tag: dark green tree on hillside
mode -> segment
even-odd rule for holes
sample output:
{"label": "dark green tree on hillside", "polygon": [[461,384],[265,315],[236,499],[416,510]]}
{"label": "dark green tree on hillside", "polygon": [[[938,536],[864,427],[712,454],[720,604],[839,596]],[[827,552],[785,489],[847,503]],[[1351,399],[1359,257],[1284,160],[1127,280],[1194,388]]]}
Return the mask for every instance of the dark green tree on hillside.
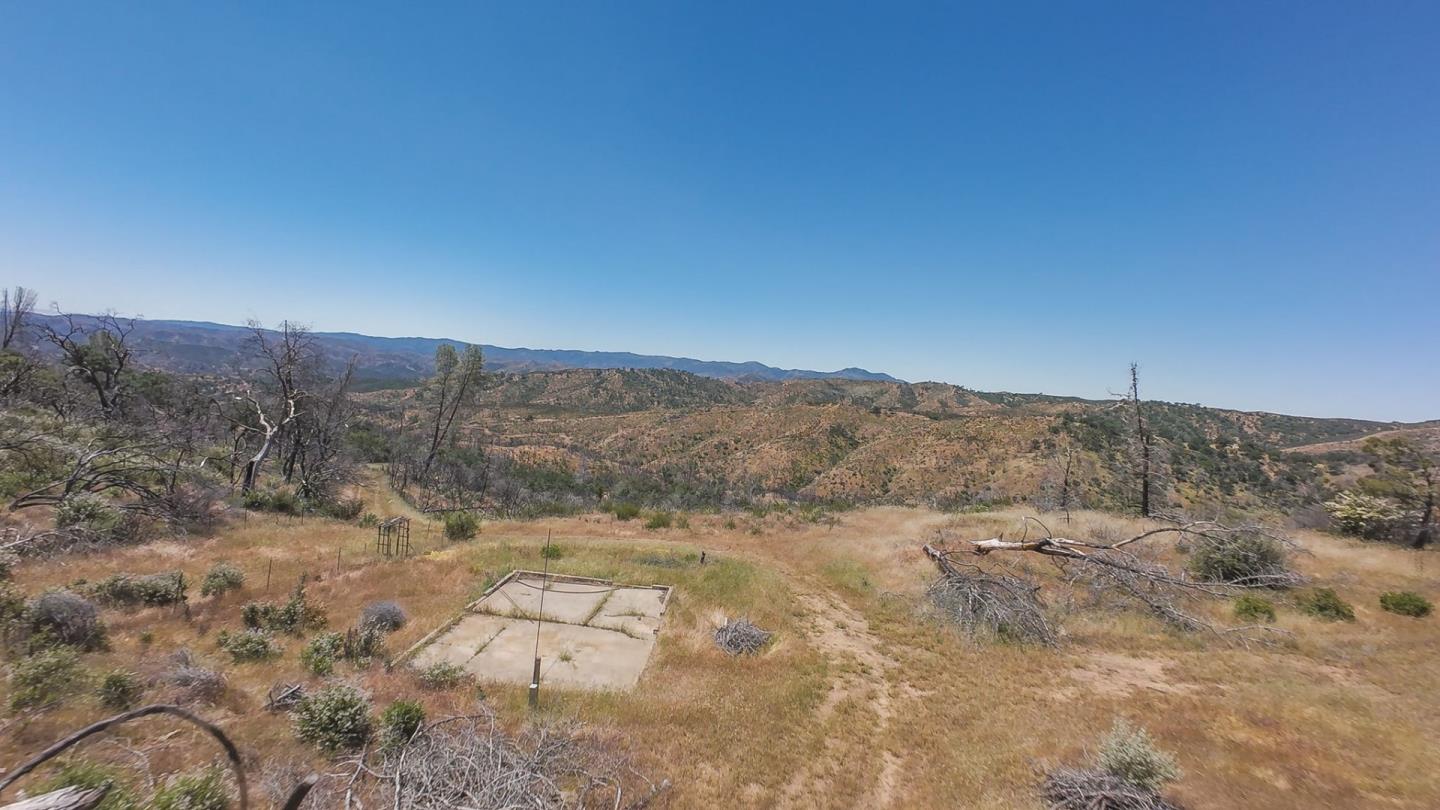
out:
{"label": "dark green tree on hillside", "polygon": [[1440,465],[1435,454],[1407,436],[1370,438],[1362,447],[1376,457],[1376,473],[1360,481],[1361,489],[1367,494],[1390,498],[1397,502],[1409,518],[1407,543],[1415,548],[1423,548],[1434,540],[1437,505],[1437,491],[1440,487]]}

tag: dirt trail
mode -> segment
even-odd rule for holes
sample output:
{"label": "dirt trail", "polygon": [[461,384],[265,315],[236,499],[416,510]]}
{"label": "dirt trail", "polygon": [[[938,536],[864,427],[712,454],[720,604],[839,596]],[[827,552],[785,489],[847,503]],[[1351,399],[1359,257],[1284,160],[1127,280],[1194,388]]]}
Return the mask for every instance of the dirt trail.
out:
{"label": "dirt trail", "polygon": [[[798,578],[791,577],[797,600],[809,615],[810,625],[807,629],[807,641],[827,657],[834,673],[829,690],[812,718],[815,727],[824,730],[842,703],[855,698],[873,717],[872,721],[852,727],[866,738],[862,744],[868,751],[878,751],[880,742],[894,717],[895,687],[891,675],[900,667],[897,662],[881,651],[879,643],[863,615],[846,604],[835,594]],[[825,747],[820,756],[807,762],[804,768],[793,775],[780,794],[779,807],[814,807],[827,805],[825,783],[831,773],[856,766],[837,742],[835,735],[827,735]],[[884,751],[881,770],[863,806],[886,807],[892,804],[900,770],[900,760]]]}

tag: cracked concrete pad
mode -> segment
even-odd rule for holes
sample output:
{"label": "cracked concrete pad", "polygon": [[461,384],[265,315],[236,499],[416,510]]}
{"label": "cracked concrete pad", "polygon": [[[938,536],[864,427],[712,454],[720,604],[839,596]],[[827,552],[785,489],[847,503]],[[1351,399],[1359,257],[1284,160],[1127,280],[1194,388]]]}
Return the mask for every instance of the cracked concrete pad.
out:
{"label": "cracked concrete pad", "polygon": [[539,624],[539,653],[542,660],[542,685],[559,685],[593,689],[629,689],[636,685],[654,647],[668,590],[664,588],[619,586],[605,581],[557,577],[545,585],[543,620],[538,622],[542,575],[518,572],[488,594],[454,623],[424,645],[412,658],[411,665],[422,668],[441,661],[455,664],[482,680],[530,684]]}

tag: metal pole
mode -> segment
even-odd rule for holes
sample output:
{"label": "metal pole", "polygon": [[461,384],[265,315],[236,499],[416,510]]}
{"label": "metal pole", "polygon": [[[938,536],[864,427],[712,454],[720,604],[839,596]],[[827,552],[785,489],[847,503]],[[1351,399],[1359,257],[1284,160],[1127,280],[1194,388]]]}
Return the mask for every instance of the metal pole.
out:
{"label": "metal pole", "polygon": [[544,560],[541,593],[539,607],[536,620],[536,634],[534,663],[532,679],[529,689],[529,707],[538,708],[541,661],[539,653],[541,626],[543,619],[543,606],[545,594],[548,586],[548,563],[550,558],[548,551],[550,544],[550,533],[547,529],[547,538],[542,556]]}

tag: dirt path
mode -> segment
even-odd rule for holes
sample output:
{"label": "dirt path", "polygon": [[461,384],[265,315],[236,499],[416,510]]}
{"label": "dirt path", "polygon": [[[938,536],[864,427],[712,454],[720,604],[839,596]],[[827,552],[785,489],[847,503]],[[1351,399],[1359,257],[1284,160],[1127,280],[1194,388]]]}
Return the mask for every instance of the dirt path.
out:
{"label": "dirt path", "polygon": [[[831,592],[798,578],[791,578],[798,602],[810,616],[806,640],[827,658],[834,673],[827,693],[811,720],[820,729],[826,728],[841,704],[855,698],[872,716],[867,724],[856,724],[850,729],[863,735],[862,747],[872,752],[882,750],[879,744],[894,717],[895,685],[892,676],[900,665],[882,651],[864,616]],[[827,734],[824,751],[794,775],[781,791],[779,807],[825,807],[826,782],[835,771],[856,766],[834,734]],[[881,752],[881,769],[864,807],[884,807],[892,805],[900,771],[900,760],[887,752]]]}

